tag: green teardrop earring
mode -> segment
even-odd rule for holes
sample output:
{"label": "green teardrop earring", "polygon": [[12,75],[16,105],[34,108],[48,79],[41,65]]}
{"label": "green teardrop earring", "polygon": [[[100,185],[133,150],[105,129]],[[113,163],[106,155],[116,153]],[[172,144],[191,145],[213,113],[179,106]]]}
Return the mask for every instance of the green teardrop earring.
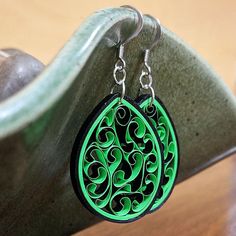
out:
{"label": "green teardrop earring", "polygon": [[[119,45],[119,56],[115,66],[113,75],[116,85],[121,88],[121,92],[113,94],[114,89],[112,89],[112,93],[103,99],[92,112],[84,123],[75,141],[71,157],[71,178],[74,189],[78,197],[85,207],[94,214],[107,220],[115,222],[130,222],[138,219],[148,213],[156,199],[159,191],[163,175],[163,154],[159,137],[156,130],[148,117],[137,104],[125,95],[126,64],[123,56],[124,52],[124,44],[131,39],[125,41]],[[142,28],[142,15],[136,10],[139,17],[139,22],[135,36],[139,33]],[[122,74],[122,78],[118,80],[118,73]]]}
{"label": "green teardrop earring", "polygon": [[154,211],[161,207],[166,201],[169,197],[174,187],[177,176],[179,163],[179,149],[177,135],[175,129],[174,124],[167,110],[162,102],[155,94],[154,90],[152,86],[152,77],[151,68],[148,62],[150,52],[156,44],[157,44],[161,37],[161,26],[159,20],[156,19],[149,15],[147,16],[156,22],[156,36],[154,42],[149,49],[145,49],[143,68],[139,79],[140,83],[140,90],[148,91],[149,90],[151,94],[144,94],[138,97],[136,100],[140,107],[150,119],[158,134],[161,140],[162,145],[164,154],[164,176],[161,184],[161,188],[158,194],[157,198],[150,211]]}

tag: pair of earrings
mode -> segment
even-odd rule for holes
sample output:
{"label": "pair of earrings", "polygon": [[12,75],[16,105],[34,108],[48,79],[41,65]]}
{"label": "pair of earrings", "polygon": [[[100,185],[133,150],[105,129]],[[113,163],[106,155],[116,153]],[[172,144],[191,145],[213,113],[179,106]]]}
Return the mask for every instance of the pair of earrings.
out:
{"label": "pair of earrings", "polygon": [[[161,207],[170,195],[174,186],[178,170],[179,161],[178,144],[176,133],[173,123],[165,107],[159,98],[156,97],[152,85],[152,77],[151,68],[148,63],[150,52],[161,37],[161,27],[159,21],[155,19],[157,30],[155,41],[149,49],[145,50],[143,68],[139,79],[140,83],[140,89],[144,91],[149,91],[148,94],[142,94],[135,101],[125,95],[126,65],[124,58],[124,44],[139,34],[143,25],[143,19],[140,12],[133,8],[138,15],[139,19],[136,32],[128,39],[119,46],[119,56],[114,68],[113,75],[116,85],[121,87],[121,93],[114,93],[114,86],[111,93],[100,102],[89,116],[79,132],[74,145],[71,158],[71,178],[74,189],[82,204],[94,214],[110,221],[117,222],[130,222],[138,219],[150,212],[152,212]],[[123,77],[118,79],[118,73]]]}

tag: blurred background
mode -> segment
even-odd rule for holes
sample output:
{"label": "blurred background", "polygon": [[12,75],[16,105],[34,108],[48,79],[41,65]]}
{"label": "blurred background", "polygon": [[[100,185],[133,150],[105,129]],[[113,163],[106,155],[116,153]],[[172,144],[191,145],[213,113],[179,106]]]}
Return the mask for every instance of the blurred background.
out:
{"label": "blurred background", "polygon": [[[83,21],[87,17],[96,11],[105,8],[129,4],[139,9],[144,13],[148,13],[160,19],[163,25],[175,33],[202,55],[222,78],[230,89],[235,93],[236,75],[236,0],[200,0],[196,1],[192,0],[167,1],[163,0],[135,0],[123,1],[113,0],[107,1],[103,0],[97,1],[88,0],[84,1],[72,0],[50,0],[46,1],[38,0],[0,0],[0,48],[12,47],[21,49],[41,60],[44,64],[48,64]],[[235,170],[236,156],[225,160],[184,182],[177,186],[168,203],[159,211],[133,224],[120,225],[104,222],[87,229],[78,235],[81,235],[157,235],[236,235],[236,205],[235,201],[236,191],[236,177]]]}
{"label": "blurred background", "polygon": [[231,88],[234,87],[236,72],[236,44],[235,46],[236,30],[235,24],[236,20],[236,0],[197,0],[199,1],[189,0],[170,1],[162,0],[125,0],[104,0],[96,1],[88,0],[84,1],[72,0],[50,0],[46,1],[38,0],[0,0],[0,26],[1,32],[0,43],[0,47],[15,47],[23,50],[34,56],[46,64],[51,60],[70,37],[75,30],[81,24],[83,20],[94,12],[102,8],[115,7],[126,4],[134,6],[139,9],[144,13],[148,13],[160,19],[163,25],[175,33],[199,52],[216,70]]}

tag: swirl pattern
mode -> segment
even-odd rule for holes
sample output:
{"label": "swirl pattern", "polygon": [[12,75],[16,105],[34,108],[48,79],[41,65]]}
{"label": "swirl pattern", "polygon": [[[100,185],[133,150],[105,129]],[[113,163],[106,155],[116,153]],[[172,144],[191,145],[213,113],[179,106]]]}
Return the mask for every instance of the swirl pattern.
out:
{"label": "swirl pattern", "polygon": [[173,123],[166,109],[162,103],[157,97],[155,98],[152,106],[150,106],[150,96],[143,95],[138,100],[140,106],[150,119],[153,125],[156,129],[160,138],[162,144],[164,155],[164,175],[161,189],[155,202],[150,211],[153,211],[159,208],[169,197],[174,186],[177,175],[178,170],[179,158],[178,143],[176,134]]}
{"label": "swirl pattern", "polygon": [[98,109],[96,119],[89,123],[85,133],[80,138],[79,148],[76,155],[76,177],[77,183],[76,188],[79,188],[79,196],[88,208],[94,213],[112,221],[132,221],[144,215],[151,207],[157,196],[162,176],[163,168],[163,159],[160,146],[155,130],[148,119],[143,112],[126,98],[120,104],[118,96],[113,96],[106,104],[106,106]]}

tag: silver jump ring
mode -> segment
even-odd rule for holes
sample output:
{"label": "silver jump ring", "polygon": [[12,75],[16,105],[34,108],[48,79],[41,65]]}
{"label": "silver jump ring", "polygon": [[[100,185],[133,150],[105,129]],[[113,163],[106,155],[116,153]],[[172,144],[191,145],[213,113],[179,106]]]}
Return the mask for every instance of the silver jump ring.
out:
{"label": "silver jump ring", "polygon": [[125,87],[125,83],[124,82],[120,84],[115,84],[112,88],[110,93],[113,94],[116,87],[119,86],[119,88],[121,84],[122,87],[121,94],[120,98],[120,101],[121,103],[125,95],[125,89],[126,91]]}
{"label": "silver jump ring", "polygon": [[125,95],[125,83],[122,83],[122,90],[120,100],[121,103]]}
{"label": "silver jump ring", "polygon": [[155,98],[155,93],[153,88],[151,87],[146,86],[148,87],[146,87],[145,85],[145,88],[143,88],[141,87],[138,92],[138,97],[141,93],[142,95],[142,89],[146,90],[150,90],[151,100],[150,104],[148,105],[151,106],[152,106]]}
{"label": "silver jump ring", "polygon": [[[124,68],[117,66],[116,66],[113,72],[113,76],[115,81],[117,85],[120,85],[125,82],[126,76],[126,70]],[[117,77],[117,73],[123,74],[122,75],[122,79],[118,79]]]}
{"label": "silver jump ring", "polygon": [[[152,86],[153,79],[152,78],[151,74],[148,73],[144,71],[143,70],[139,79],[141,86],[143,89],[147,89]],[[148,83],[146,83],[142,80],[146,77],[148,77]]]}
{"label": "silver jump ring", "polygon": [[151,101],[149,105],[150,106],[152,106],[155,98],[155,93],[153,88],[151,87],[149,87],[149,88],[151,92]]}

